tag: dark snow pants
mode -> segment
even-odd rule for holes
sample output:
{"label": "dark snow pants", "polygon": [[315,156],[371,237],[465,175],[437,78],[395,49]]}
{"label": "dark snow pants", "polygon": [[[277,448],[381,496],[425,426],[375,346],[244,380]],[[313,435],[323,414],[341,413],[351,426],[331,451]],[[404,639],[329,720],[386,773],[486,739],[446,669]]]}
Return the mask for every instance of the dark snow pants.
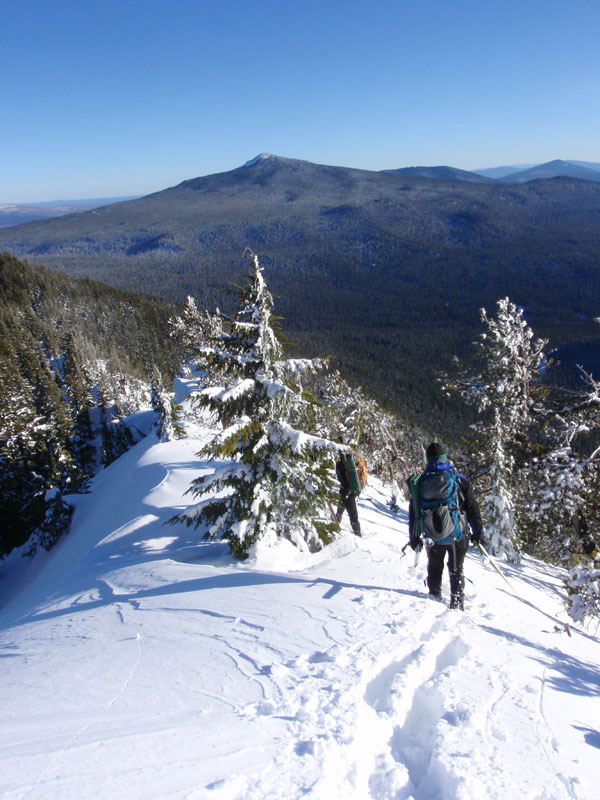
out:
{"label": "dark snow pants", "polygon": [[465,581],[463,571],[463,565],[469,542],[468,535],[453,544],[446,545],[434,544],[428,547],[428,562],[427,583],[430,594],[441,597],[444,563],[447,555],[450,581],[450,589],[451,595],[450,606],[462,609],[464,604],[464,589]]}
{"label": "dark snow pants", "polygon": [[352,529],[356,535],[361,536],[361,530],[356,503],[357,493],[353,492],[350,492],[349,488],[341,487],[340,490],[340,501],[336,513],[337,520],[340,522],[345,509],[348,513]]}

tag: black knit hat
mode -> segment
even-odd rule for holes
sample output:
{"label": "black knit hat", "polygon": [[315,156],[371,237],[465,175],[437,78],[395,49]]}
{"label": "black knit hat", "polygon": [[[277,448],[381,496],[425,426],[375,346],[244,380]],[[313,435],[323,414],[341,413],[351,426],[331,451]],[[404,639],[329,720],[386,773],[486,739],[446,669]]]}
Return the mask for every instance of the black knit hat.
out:
{"label": "black knit hat", "polygon": [[427,447],[426,454],[427,461],[429,462],[447,458],[444,447],[438,442],[433,442]]}

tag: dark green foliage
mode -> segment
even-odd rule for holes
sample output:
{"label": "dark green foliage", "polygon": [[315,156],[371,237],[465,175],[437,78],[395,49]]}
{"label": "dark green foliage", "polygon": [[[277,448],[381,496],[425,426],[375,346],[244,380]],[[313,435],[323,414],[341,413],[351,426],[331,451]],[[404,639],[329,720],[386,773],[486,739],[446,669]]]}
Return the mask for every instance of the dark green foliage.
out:
{"label": "dark green foliage", "polygon": [[156,364],[165,376],[172,377],[177,369],[176,349],[167,336],[167,321],[176,309],[176,305],[144,295],[131,294],[87,279],[74,280],[40,266],[34,266],[5,253],[0,255],[0,319],[5,323],[9,338],[17,339],[24,330],[29,338],[40,343],[49,359],[72,351],[86,360],[99,359],[110,362],[111,372],[121,371],[145,379],[150,365]]}
{"label": "dark green foliage", "polygon": [[178,421],[179,414],[181,410],[181,406],[173,401],[173,393],[168,391],[165,387],[159,369],[154,369],[151,382],[151,404],[155,414],[155,419],[154,428],[159,441],[164,442],[173,440],[179,438],[184,435],[184,429]]}
{"label": "dark green foliage", "polygon": [[37,524],[33,535],[30,540],[28,555],[33,555],[39,547],[49,551],[69,528],[72,512],[72,508],[63,498],[57,488],[56,490],[47,492],[43,499],[44,516],[42,520]]}
{"label": "dark green foliage", "polygon": [[1,518],[0,557],[31,538],[31,549],[52,546],[69,525],[70,509],[64,495],[83,490],[99,463],[108,464],[131,446],[134,440],[130,429],[118,419],[132,411],[140,397],[148,364],[162,364],[170,377],[177,364],[177,350],[166,333],[168,318],[175,308],[172,304],[122,292],[88,280],[75,280],[2,254],[0,260],[0,508]]}

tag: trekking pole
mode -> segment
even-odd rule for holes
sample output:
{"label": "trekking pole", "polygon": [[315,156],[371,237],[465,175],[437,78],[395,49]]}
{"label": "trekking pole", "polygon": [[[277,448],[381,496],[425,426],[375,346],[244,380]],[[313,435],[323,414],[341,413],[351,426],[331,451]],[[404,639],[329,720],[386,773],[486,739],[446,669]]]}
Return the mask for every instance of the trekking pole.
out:
{"label": "trekking pole", "polygon": [[341,528],[340,523],[335,512],[331,503],[329,502],[328,504],[330,513],[333,521],[339,530]]}
{"label": "trekking pole", "polygon": [[516,594],[516,590],[502,571],[499,567],[496,562],[487,552],[479,540],[477,544],[482,555],[486,557],[494,568],[510,587],[512,591]]}

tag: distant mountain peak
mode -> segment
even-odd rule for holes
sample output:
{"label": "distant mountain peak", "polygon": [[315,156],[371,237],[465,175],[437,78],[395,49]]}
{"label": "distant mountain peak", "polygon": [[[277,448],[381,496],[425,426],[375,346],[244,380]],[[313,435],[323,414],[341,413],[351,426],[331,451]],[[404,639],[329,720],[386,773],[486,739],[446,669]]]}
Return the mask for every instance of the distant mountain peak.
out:
{"label": "distant mountain peak", "polygon": [[264,152],[254,158],[246,162],[243,166],[246,167],[250,167],[264,161],[273,161],[277,158],[273,154]]}
{"label": "distant mountain peak", "polygon": [[593,163],[588,166],[582,166],[576,162],[559,159],[555,159],[526,170],[508,174],[500,178],[501,182],[506,183],[525,183],[533,180],[560,177],[589,180],[597,182],[600,181],[600,172]]}
{"label": "distant mountain peak", "polygon": [[573,162],[561,159],[554,159],[550,161],[543,164],[537,166],[543,166],[547,168],[553,167],[560,168],[568,166]]}

